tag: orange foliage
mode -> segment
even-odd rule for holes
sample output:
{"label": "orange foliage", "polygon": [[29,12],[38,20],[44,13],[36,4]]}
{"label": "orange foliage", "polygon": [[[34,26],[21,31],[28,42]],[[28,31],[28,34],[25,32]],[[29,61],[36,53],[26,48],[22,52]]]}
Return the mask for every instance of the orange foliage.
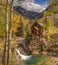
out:
{"label": "orange foliage", "polygon": [[17,29],[20,25],[19,24],[21,21],[20,20],[20,16],[22,19],[22,21],[24,25],[25,27],[29,22],[29,20],[20,15],[14,14],[13,19],[12,27],[12,31],[15,33],[17,30]]}
{"label": "orange foliage", "polygon": [[14,14],[12,26],[12,29],[14,33],[16,32],[19,22],[20,17],[15,14]]}

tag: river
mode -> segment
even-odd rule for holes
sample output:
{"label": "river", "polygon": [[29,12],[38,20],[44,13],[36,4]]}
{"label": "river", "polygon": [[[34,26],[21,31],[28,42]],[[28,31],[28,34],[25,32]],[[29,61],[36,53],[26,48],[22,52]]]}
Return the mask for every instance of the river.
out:
{"label": "river", "polygon": [[31,60],[26,61],[25,64],[28,65],[38,65],[44,63],[46,60],[46,56],[40,55],[35,55],[37,56],[33,56],[29,59]]}

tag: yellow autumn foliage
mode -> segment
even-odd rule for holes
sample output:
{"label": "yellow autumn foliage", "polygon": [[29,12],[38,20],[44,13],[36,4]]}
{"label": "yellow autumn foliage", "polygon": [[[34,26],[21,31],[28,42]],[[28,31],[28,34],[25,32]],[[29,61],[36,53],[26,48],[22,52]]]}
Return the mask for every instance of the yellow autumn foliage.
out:
{"label": "yellow autumn foliage", "polygon": [[[20,19],[21,16],[22,20],[22,21],[25,27],[29,22],[29,20],[25,18],[21,15],[18,15],[14,13],[12,26],[12,31],[15,33],[16,32],[18,27],[20,27],[19,23],[21,22]],[[23,33],[26,34],[26,33],[27,32]]]}

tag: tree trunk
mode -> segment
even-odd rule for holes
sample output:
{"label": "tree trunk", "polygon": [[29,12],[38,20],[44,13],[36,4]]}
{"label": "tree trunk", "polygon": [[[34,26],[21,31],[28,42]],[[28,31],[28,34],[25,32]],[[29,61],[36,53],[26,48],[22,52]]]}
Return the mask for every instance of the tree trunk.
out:
{"label": "tree trunk", "polygon": [[10,19],[9,32],[9,38],[8,51],[8,55],[7,62],[9,65],[9,63],[11,59],[11,49],[12,37],[12,27],[13,15],[13,0],[12,0],[10,6]]}
{"label": "tree trunk", "polygon": [[7,45],[9,44],[9,40],[8,27],[8,0],[7,0],[6,5],[6,10],[5,23],[5,28],[6,26],[5,33],[6,31],[5,36],[5,44],[4,48],[3,61],[3,65],[6,65],[7,63]]}

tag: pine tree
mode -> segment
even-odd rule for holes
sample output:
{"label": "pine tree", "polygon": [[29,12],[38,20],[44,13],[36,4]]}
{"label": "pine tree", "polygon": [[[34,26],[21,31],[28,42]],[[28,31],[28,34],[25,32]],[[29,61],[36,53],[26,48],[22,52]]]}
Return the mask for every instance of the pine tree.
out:
{"label": "pine tree", "polygon": [[27,36],[31,35],[31,25],[28,23],[25,27],[25,29]]}
{"label": "pine tree", "polygon": [[50,39],[51,31],[52,21],[46,17],[44,19],[44,25],[46,38],[48,41]]}
{"label": "pine tree", "polygon": [[21,33],[19,35],[23,37],[27,36],[26,35],[25,30],[25,26],[23,22],[22,17],[20,17],[20,21],[18,29],[18,33],[19,32]]}

